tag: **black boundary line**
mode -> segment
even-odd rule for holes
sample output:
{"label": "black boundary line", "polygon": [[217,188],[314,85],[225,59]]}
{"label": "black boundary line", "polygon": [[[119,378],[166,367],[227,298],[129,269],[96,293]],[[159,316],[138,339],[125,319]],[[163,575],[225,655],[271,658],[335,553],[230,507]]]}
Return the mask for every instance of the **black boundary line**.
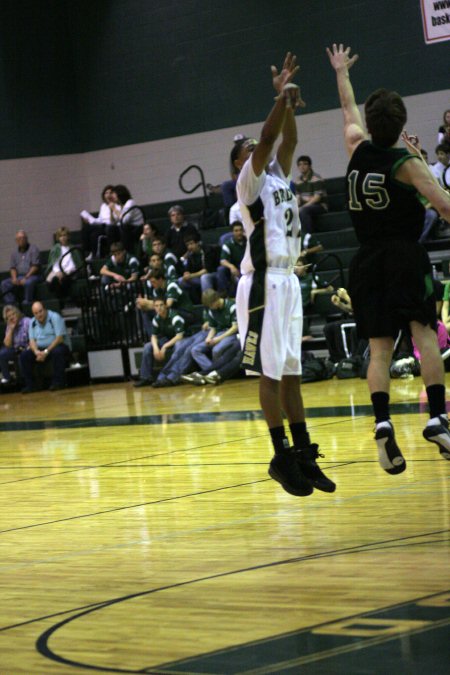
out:
{"label": "black boundary line", "polygon": [[[55,428],[79,429],[87,427],[98,428],[108,426],[133,426],[161,424],[205,423],[219,421],[258,421],[263,419],[263,414],[260,408],[255,410],[208,412],[164,413],[152,415],[148,415],[99,418],[81,418],[66,420],[46,420],[14,421],[0,423],[0,432],[27,431]],[[373,410],[371,404],[359,404],[352,406],[348,405],[306,408],[306,415],[310,420],[324,415],[328,417],[348,417],[354,419],[373,415]],[[392,414],[425,414],[422,403],[418,402],[404,401],[391,404],[390,410]]]}
{"label": "black boundary line", "polygon": [[[401,602],[364,612],[342,617],[341,619],[335,619],[323,622],[299,629],[275,635],[270,637],[244,643],[231,647],[204,653],[198,656],[190,657],[158,665],[157,668],[163,668],[180,664],[184,665],[196,660],[214,655],[226,654],[230,652],[267,643],[273,640],[290,637],[303,634],[328,625],[338,622],[367,617],[380,613],[388,611],[394,611],[403,607],[413,604],[448,593],[448,590],[442,590],[432,594],[417,597],[411,600]],[[153,675],[168,675],[172,672],[178,675],[191,675],[186,671],[170,671],[165,669],[160,671],[153,670],[143,671],[151,673]],[[395,636],[390,636],[394,639],[398,639],[403,636],[400,634]]]}
{"label": "black boundary line", "polygon": [[[86,465],[78,466],[74,468],[56,472],[40,476],[36,476],[0,483],[0,485],[5,485],[13,483],[38,479],[62,475],[69,473],[95,469],[108,468],[119,468],[126,462],[131,462],[143,459],[151,459],[158,456],[167,455],[167,452],[158,452],[147,455],[140,456],[135,460],[127,458],[126,460],[119,460],[102,464]],[[211,447],[219,446],[237,442],[245,442],[268,435],[263,434],[219,442],[205,444],[187,448],[182,448],[170,451],[169,454],[172,455],[176,453],[196,451]],[[14,466],[10,468],[26,469],[33,468],[26,466]],[[130,463],[129,467],[138,466]],[[0,466],[0,471],[5,468]]]}
{"label": "black boundary line", "polygon": [[[108,468],[117,469],[125,468],[162,467],[182,467],[187,466],[191,467],[200,466],[258,466],[267,464],[267,461],[257,461],[251,462],[247,461],[237,462],[218,462],[196,463],[167,463],[153,464],[149,463],[141,464],[123,464],[119,462],[109,464],[91,465],[78,466],[74,471]],[[378,460],[361,459],[355,460],[343,460],[335,466],[355,464],[378,464]],[[0,474],[3,470],[26,469],[49,469],[49,466],[16,466],[0,466]],[[57,473],[41,476],[37,476],[10,482],[19,482],[22,480],[29,480],[51,476],[55,476],[72,471],[69,469]],[[426,458],[422,459],[416,458],[413,463],[427,463],[431,461],[436,461],[431,458]],[[320,463],[323,465],[327,464],[327,468],[333,468],[326,461]],[[442,460],[435,458],[440,464]],[[122,460],[132,462],[134,460]],[[0,483],[2,485],[7,483]]]}
{"label": "black boundary line", "polygon": [[0,530],[0,535],[16,531],[35,528],[54,524],[106,514],[145,506],[154,505],[186,498],[194,497],[203,495],[256,484],[272,480],[269,478],[265,478],[252,481],[227,486],[223,486],[207,490],[179,495],[137,504],[122,506],[91,513],[73,516],[69,516],[64,518],[11,528],[10,529]]}
{"label": "black boundary line", "polygon": [[[271,481],[271,478],[263,478],[252,481],[214,488],[207,490],[196,492],[183,494],[156,500],[135,504],[130,504],[100,511],[84,514],[80,514],[59,519],[26,525],[21,526],[8,529],[0,530],[0,535],[8,533],[27,529],[31,529],[78,519],[82,519],[130,509],[139,508],[187,498],[195,497],[231,489],[239,488]],[[351,461],[337,464],[331,464],[326,468],[337,468],[355,463]],[[70,471],[61,473],[70,473]]]}
{"label": "black boundary line", "polygon": [[[311,554],[274,562],[258,565],[199,578],[184,582],[180,582],[170,585],[121,597],[117,599],[107,600],[97,602],[42,616],[6,626],[0,627],[0,632],[4,632],[9,630],[63,615],[84,610],[89,608],[93,608],[128,599],[142,595],[149,594],[178,587],[240,573],[286,564],[290,564],[316,558],[327,557],[347,553],[357,553],[364,549],[370,550],[374,547],[382,549],[384,544],[393,544],[403,541],[443,534],[449,532],[450,530],[445,529],[436,531],[429,532],[364,544],[357,546],[326,552]],[[439,592],[426,597],[430,597],[441,594],[444,591]]]}
{"label": "black boundary line", "polygon": [[[374,636],[370,638],[359,638],[357,642],[350,642],[340,647],[333,648],[301,657],[292,658],[287,661],[275,664],[257,667],[235,673],[235,675],[267,675],[275,673],[279,675],[279,673],[291,672],[294,667],[298,667],[314,665],[321,661],[338,658],[356,651],[360,651],[370,649],[387,643],[401,640],[401,638],[415,636],[428,632],[440,629],[450,624],[450,617],[445,619],[430,622],[431,623],[414,628],[405,629],[402,633],[396,634]],[[150,673],[150,675],[209,675],[201,671],[197,673],[193,672],[167,670],[153,671],[149,669],[143,672]],[[217,675],[217,672],[208,674],[210,675]]]}
{"label": "black boundary line", "polygon": [[[124,465],[125,462],[131,462],[143,459],[149,459],[163,455],[167,455],[167,452],[158,452],[138,457],[134,460],[128,458],[125,460],[120,460],[103,464],[85,465],[40,476],[35,476],[9,481],[3,481],[0,485],[5,485],[67,474],[81,471],[113,467],[122,468],[118,465]],[[236,443],[246,442],[254,440],[258,438],[267,437],[267,434],[258,434],[252,436],[201,445],[188,448],[183,448],[170,451],[170,455],[183,452],[184,453],[200,450],[211,447],[216,447]],[[11,467],[25,470],[33,467],[23,466]],[[340,420],[337,424],[342,424],[354,418],[349,418],[346,420]],[[332,423],[327,423],[310,428],[320,428]],[[199,466],[207,466],[216,464],[212,463],[210,464],[199,464]],[[172,466],[163,464],[164,465],[147,465],[150,466]],[[132,467],[140,465],[131,464],[126,466]],[[231,465],[228,463],[219,463],[219,465]],[[264,464],[262,463],[244,463],[242,464]],[[354,463],[354,461],[350,460],[346,464]],[[0,466],[0,471],[6,468]]]}
{"label": "black boundary line", "polygon": [[[144,669],[134,670],[96,666],[70,660],[58,655],[50,649],[48,642],[52,635],[62,627],[86,615],[116,604],[162,591],[235,575],[287,564],[293,564],[313,559],[368,552],[378,548],[386,543],[393,543],[448,532],[448,529],[434,532],[382,541],[368,544],[298,557],[220,573],[185,582],[180,582],[167,586],[131,594],[100,603],[82,611],[55,624],[41,634],[36,641],[36,650],[44,657],[56,662],[75,667],[104,672],[135,673],[151,673],[155,675],[165,672],[159,669],[179,663],[187,663],[190,659],[160,664],[154,670]],[[352,615],[344,619],[365,616],[385,610],[403,606],[430,597],[441,595],[444,591],[417,598],[413,601],[409,601],[359,614]],[[237,649],[254,644],[259,644],[281,637],[296,634],[300,631],[291,631],[291,632],[255,642],[245,643],[235,648]],[[310,626],[299,632],[305,632],[335,622],[334,620]],[[224,650],[217,652],[212,652],[192,657],[192,661],[209,654],[222,653],[230,650]],[[32,622],[41,620],[37,619]]]}
{"label": "black boundary line", "polygon": [[[188,467],[208,467],[213,466],[220,467],[243,466],[262,466],[267,465],[267,461],[259,462],[232,462],[182,463],[178,464],[174,463],[149,464],[135,464],[123,465],[104,464],[79,467],[63,471],[7,481],[0,482],[0,486],[2,486],[24,482],[56,477],[72,473],[91,470],[108,469],[142,468],[171,468],[175,467],[179,468]],[[330,464],[326,462],[321,462],[322,466],[329,468],[335,468],[348,465],[360,463],[358,460],[349,460]],[[372,463],[378,463],[375,459]],[[11,467],[15,469],[20,467]],[[28,469],[33,467],[24,467]],[[191,450],[196,450],[196,447]]]}

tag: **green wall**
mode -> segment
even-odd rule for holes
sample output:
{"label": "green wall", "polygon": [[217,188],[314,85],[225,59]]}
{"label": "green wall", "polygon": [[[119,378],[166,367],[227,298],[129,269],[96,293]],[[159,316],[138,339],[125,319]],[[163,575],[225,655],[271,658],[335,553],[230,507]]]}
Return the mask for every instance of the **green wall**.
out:
{"label": "green wall", "polygon": [[285,48],[297,52],[301,66],[300,82],[308,113],[338,107],[334,77],[325,54],[325,46],[336,40],[349,43],[361,56],[352,76],[360,102],[378,85],[396,89],[404,96],[448,88],[448,42],[428,46],[424,44],[419,0],[326,0],[268,1],[146,0],[53,0],[11,2],[1,1],[0,44],[2,69],[0,73],[0,106],[1,158],[67,153],[119,146],[260,121],[269,109],[272,96],[269,65],[281,63]]}

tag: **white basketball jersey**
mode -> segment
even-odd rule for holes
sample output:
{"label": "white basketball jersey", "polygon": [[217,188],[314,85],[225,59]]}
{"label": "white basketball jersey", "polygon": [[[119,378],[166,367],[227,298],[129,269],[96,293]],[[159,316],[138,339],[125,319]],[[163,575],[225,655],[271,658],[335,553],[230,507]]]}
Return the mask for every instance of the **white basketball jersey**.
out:
{"label": "white basketball jersey", "polygon": [[290,189],[288,179],[284,174],[276,158],[272,162],[269,167],[269,173],[263,172],[259,177],[254,174],[251,155],[241,170],[237,183],[237,196],[247,239],[247,247],[241,266],[241,273],[246,274],[266,267],[285,268],[295,265],[299,256],[301,246],[300,233],[301,229],[297,201],[295,196]]}

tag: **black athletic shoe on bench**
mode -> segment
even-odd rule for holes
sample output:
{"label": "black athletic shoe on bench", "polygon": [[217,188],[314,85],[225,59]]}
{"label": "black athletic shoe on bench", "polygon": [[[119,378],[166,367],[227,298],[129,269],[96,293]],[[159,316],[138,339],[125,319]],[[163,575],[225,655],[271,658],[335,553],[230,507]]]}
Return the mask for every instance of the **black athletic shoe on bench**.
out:
{"label": "black athletic shoe on bench", "polygon": [[434,443],[438,446],[441,455],[445,460],[450,460],[450,436],[448,419],[446,415],[441,415],[436,419],[437,423],[432,423],[426,426],[423,432],[424,438],[428,441]]}
{"label": "black athletic shoe on bench", "polygon": [[280,483],[285,491],[292,495],[299,496],[309,496],[313,491],[313,487],[310,481],[303,474],[299,466],[297,459],[297,452],[293,447],[283,452],[275,454],[270,463],[268,472],[271,477]]}
{"label": "black athletic shoe on bench", "polygon": [[389,474],[394,475],[401,473],[406,469],[406,462],[396,442],[394,430],[391,422],[387,421],[379,424],[376,429],[375,438],[377,444],[379,457],[379,462],[382,468]]}
{"label": "black athletic shoe on bench", "polygon": [[318,465],[316,461],[318,457],[325,457],[318,452],[318,445],[312,442],[308,447],[296,450],[297,460],[300,470],[311,482],[314,488],[318,489],[325,492],[331,493],[336,490],[336,485],[333,481],[326,477]]}

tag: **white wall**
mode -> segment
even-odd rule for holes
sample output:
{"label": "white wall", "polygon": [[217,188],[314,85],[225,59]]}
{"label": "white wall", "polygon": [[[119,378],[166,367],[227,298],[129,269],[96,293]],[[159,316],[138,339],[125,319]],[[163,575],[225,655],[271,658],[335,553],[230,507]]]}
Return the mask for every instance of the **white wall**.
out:
{"label": "white wall", "polygon": [[[228,177],[228,158],[234,134],[239,132],[258,137],[262,125],[260,121],[254,124],[82,154],[0,161],[0,183],[2,187],[2,197],[0,201],[0,270],[8,269],[10,252],[14,246],[14,235],[19,227],[25,227],[31,241],[41,249],[50,249],[53,232],[62,224],[74,230],[80,227],[79,211],[83,209],[95,210],[99,209],[101,189],[108,183],[127,185],[138,203],[175,202],[187,196],[178,188],[178,176],[189,164],[199,164],[203,169],[207,183],[219,183]],[[297,118],[299,137],[297,153],[312,156],[315,170],[325,177],[344,175],[347,161],[342,138],[342,116],[340,108],[318,113],[301,112]],[[432,160],[437,139],[437,129],[441,125],[443,111],[450,107],[449,90],[404,98],[409,112],[408,131],[419,134],[423,147],[427,149]]]}

